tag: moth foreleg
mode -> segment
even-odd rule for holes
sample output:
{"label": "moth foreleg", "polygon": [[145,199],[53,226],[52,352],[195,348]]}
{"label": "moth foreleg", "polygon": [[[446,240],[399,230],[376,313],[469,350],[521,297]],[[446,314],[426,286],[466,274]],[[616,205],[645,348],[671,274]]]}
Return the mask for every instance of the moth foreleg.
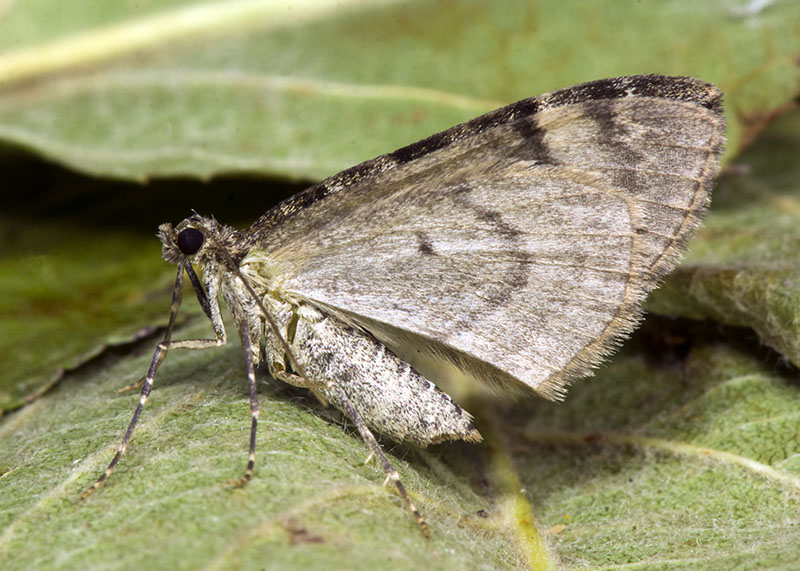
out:
{"label": "moth foreleg", "polygon": [[221,344],[219,339],[190,339],[175,341],[165,340],[159,343],[156,349],[147,374],[141,382],[142,386],[139,401],[118,449],[105,471],[94,483],[79,496],[78,501],[86,499],[89,495],[102,486],[104,482],[111,474],[126,451],[134,429],[152,390],[156,373],[167,352],[171,348],[207,349]]}
{"label": "moth foreleg", "polygon": [[309,388],[307,382],[301,376],[282,370],[277,370],[270,367],[270,374],[273,378],[297,387],[304,388]]}
{"label": "moth foreleg", "polygon": [[208,313],[215,335],[215,339],[202,339],[170,340],[175,325],[177,313],[181,303],[182,279],[184,268],[179,265],[175,283],[169,321],[163,339],[157,346],[147,373],[143,379],[129,387],[142,385],[139,401],[118,449],[105,471],[94,483],[79,496],[78,501],[82,501],[101,486],[111,474],[125,452],[135,427],[151,392],[157,370],[170,348],[204,349],[223,345],[227,342],[224,326],[219,316],[218,305],[210,306]]}

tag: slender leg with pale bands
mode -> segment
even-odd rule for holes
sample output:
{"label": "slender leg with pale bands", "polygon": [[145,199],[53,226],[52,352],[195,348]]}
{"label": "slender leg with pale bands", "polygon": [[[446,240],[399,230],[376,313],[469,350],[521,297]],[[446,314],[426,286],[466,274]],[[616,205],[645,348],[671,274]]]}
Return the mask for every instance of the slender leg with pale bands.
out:
{"label": "slender leg with pale bands", "polygon": [[243,486],[251,479],[254,470],[255,458],[255,450],[258,420],[260,412],[260,408],[257,395],[257,389],[252,351],[251,341],[248,334],[248,327],[246,322],[241,323],[241,338],[245,355],[249,388],[251,418],[252,416],[248,461],[245,473],[243,477],[231,483],[236,486]]}
{"label": "slender leg with pale bands", "polygon": [[225,344],[224,330],[214,326],[216,339],[193,339],[172,341],[171,336],[173,331],[178,310],[181,303],[182,277],[184,268],[179,266],[174,289],[170,316],[164,338],[157,346],[147,374],[143,380],[136,384],[143,383],[139,401],[117,452],[102,475],[87,489],[79,496],[78,501],[82,501],[103,485],[104,481],[109,477],[125,452],[137,423],[151,392],[157,370],[164,359],[169,349],[176,348],[199,349],[205,349]]}
{"label": "slender leg with pale bands", "polygon": [[430,537],[428,526],[410,497],[397,472],[388,459],[372,433],[353,405],[341,389],[333,383],[330,383],[328,389],[331,394],[335,394],[338,399],[343,410],[355,425],[368,448],[371,456],[375,457],[386,475],[385,483],[393,481],[399,493],[417,522],[423,534],[426,538]]}
{"label": "slender leg with pale bands", "polygon": [[169,349],[176,348],[203,349],[218,346],[218,341],[214,339],[189,339],[191,340],[168,341],[162,341],[157,347],[147,375],[144,380],[139,401],[129,425],[116,454],[102,475],[86,490],[80,495],[79,500],[83,500],[96,490],[101,487],[103,483],[111,474],[125,452],[135,427],[151,392],[156,372]]}

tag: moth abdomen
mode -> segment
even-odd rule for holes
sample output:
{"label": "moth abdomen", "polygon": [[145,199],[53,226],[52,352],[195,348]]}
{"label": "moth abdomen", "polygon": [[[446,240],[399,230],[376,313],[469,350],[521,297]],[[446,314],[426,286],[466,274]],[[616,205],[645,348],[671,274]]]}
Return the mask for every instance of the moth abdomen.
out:
{"label": "moth abdomen", "polygon": [[293,340],[292,349],[314,384],[332,405],[346,413],[336,391],[341,390],[369,427],[394,440],[424,446],[448,440],[463,440],[476,442],[482,439],[474,424],[471,416],[435,385],[365,331],[349,326],[337,318],[304,304],[300,309]]}

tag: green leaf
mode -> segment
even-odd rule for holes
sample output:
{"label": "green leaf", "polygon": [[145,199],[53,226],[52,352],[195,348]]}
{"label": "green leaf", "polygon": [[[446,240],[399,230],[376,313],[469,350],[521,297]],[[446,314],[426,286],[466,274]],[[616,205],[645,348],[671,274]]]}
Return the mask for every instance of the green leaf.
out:
{"label": "green leaf", "polygon": [[[166,325],[170,289],[168,276],[159,262],[159,249],[156,240],[142,240],[123,231],[106,230],[100,239],[98,231],[59,221],[39,225],[7,216],[1,216],[5,250],[0,255],[0,274],[3,294],[0,298],[0,320],[5,338],[0,346],[0,362],[4,362],[4,374],[0,386],[0,410],[14,408],[44,392],[62,377],[64,371],[74,368],[99,354],[109,346],[128,342],[152,333],[155,325]],[[147,294],[155,288],[161,295]]]}
{"label": "green leaf", "polygon": [[554,547],[568,565],[599,567],[630,563],[645,569],[682,568],[730,569],[734,568],[791,569],[799,557],[800,445],[798,441],[800,393],[795,370],[781,377],[752,354],[732,349],[729,345],[712,341],[706,346],[696,342],[685,362],[671,369],[648,366],[640,354],[624,356],[598,375],[598,379],[576,388],[564,406],[542,404],[517,416],[521,428],[512,430],[507,440],[514,443],[519,458],[517,467],[543,527],[564,522],[567,527],[554,538]]}
{"label": "green leaf", "polygon": [[[719,83],[727,93],[730,149],[737,149],[743,130],[795,93],[799,73],[793,59],[800,49],[800,41],[791,26],[800,11],[797,3],[781,3],[756,9],[686,1],[660,4],[613,2],[574,3],[450,2],[445,12],[432,2],[395,2],[376,5],[354,2],[259,2],[243,0],[197,4],[189,2],[83,2],[83,10],[64,10],[52,0],[10,4],[0,20],[0,139],[85,172],[142,181],[169,174],[205,178],[227,172],[273,173],[292,178],[318,178],[413,141],[503,103],[595,77],[651,72],[695,75]],[[10,365],[0,384],[0,410],[10,409],[44,391],[63,374],[110,345],[126,341],[164,321],[159,294],[168,282],[165,266],[156,259],[152,234],[161,217],[132,238],[116,231],[98,233],[91,222],[74,229],[24,219],[24,230],[12,215],[3,219],[5,245],[0,264],[7,295],[0,302],[0,326],[10,334],[0,350],[0,359]],[[253,207],[242,220],[253,220],[264,210]],[[193,197],[178,218],[199,205]],[[210,212],[221,216],[219,199]],[[142,190],[124,189],[142,198]],[[62,234],[71,235],[65,249]]]}
{"label": "green leaf", "polygon": [[[62,10],[53,0],[11,4],[0,19],[0,138],[81,171],[139,181],[170,174],[204,178],[230,172],[277,174],[292,178],[319,178],[440,130],[506,102],[597,77],[652,72],[695,75],[719,83],[727,93],[730,149],[737,149],[743,129],[795,94],[799,73],[793,59],[800,46],[791,24],[800,11],[800,5],[785,2],[758,10],[692,2],[661,4],[610,2],[577,3],[451,2],[445,12],[434,2],[347,3],[326,1],[283,3],[236,0],[224,2],[83,2],[84,10]],[[10,368],[0,384],[0,411],[12,408],[49,388],[61,375],[111,345],[131,339],[163,322],[160,295],[168,281],[165,266],[156,259],[152,234],[159,219],[133,238],[112,230],[98,233],[91,223],[72,230],[56,224],[22,229],[14,216],[4,222],[8,247],[0,256],[8,293],[0,304],[0,325],[11,334],[0,355]],[[115,239],[114,249],[127,257],[101,258]],[[244,220],[254,220],[264,209],[251,209]],[[178,219],[198,204],[188,200]],[[219,200],[210,212],[221,215]],[[58,9],[59,18],[45,16]],[[71,235],[64,248],[62,234]]]}
{"label": "green leaf", "polygon": [[[427,542],[394,490],[380,486],[383,476],[378,466],[362,464],[367,451],[352,428],[340,426],[340,417],[296,392],[261,383],[262,410],[255,479],[243,489],[230,488],[226,481],[241,475],[246,459],[249,417],[243,361],[239,345],[205,351],[173,351],[165,361],[128,453],[106,485],[80,504],[74,500],[105,469],[139,396],[117,396],[116,389],[138,379],[149,365],[151,344],[124,358],[108,356],[70,376],[58,389],[6,420],[0,429],[0,466],[5,468],[0,506],[0,563],[4,569],[103,568],[359,568],[528,568],[534,562],[596,567],[635,561],[640,568],[735,568],[790,568],[800,556],[800,391],[796,376],[781,376],[754,356],[720,342],[694,343],[688,358],[678,366],[648,365],[641,337],[594,380],[581,382],[563,405],[534,400],[516,405],[484,398],[468,403],[487,441],[479,445],[443,445],[424,450],[385,444],[431,528],[433,537]],[[179,337],[207,336],[211,327],[199,318]]]}
{"label": "green leaf", "polygon": [[[6,467],[0,545],[2,567],[11,569],[15,561],[28,568],[120,565],[194,569],[205,566],[224,568],[269,564],[273,569],[301,561],[311,566],[350,560],[359,568],[393,561],[400,565],[421,564],[431,556],[420,549],[426,541],[398,497],[381,487],[382,471],[373,465],[364,465],[366,450],[356,433],[344,430],[311,400],[268,388],[263,391],[257,477],[245,489],[232,489],[225,481],[242,475],[246,458],[249,415],[241,347],[231,346],[216,351],[174,351],[166,361],[131,448],[112,480],[82,504],[73,501],[102,471],[139,396],[116,396],[116,389],[140,378],[150,359],[148,352],[119,360],[109,357],[73,376],[56,391],[23,410],[4,426],[1,465]],[[436,537],[431,547],[442,567],[468,565],[487,545],[474,543],[476,533],[492,536],[496,554],[486,561],[501,565],[515,554],[503,548],[492,523],[474,514],[489,505],[473,491],[468,474],[454,474],[442,460],[435,455],[413,461],[396,460],[409,486],[425,507]],[[199,320],[180,336],[195,337],[209,334],[209,323]],[[446,475],[449,485],[443,495],[435,474]],[[417,451],[408,450],[400,453],[417,459]],[[473,543],[469,551],[458,547]]]}

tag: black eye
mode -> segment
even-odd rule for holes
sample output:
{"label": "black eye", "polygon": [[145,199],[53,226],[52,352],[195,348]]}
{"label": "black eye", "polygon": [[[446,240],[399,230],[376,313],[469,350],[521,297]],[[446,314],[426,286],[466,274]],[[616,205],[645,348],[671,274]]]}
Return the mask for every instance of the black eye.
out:
{"label": "black eye", "polygon": [[183,254],[188,256],[197,253],[202,246],[204,241],[204,235],[199,231],[193,228],[187,228],[178,235],[177,243],[178,247]]}

